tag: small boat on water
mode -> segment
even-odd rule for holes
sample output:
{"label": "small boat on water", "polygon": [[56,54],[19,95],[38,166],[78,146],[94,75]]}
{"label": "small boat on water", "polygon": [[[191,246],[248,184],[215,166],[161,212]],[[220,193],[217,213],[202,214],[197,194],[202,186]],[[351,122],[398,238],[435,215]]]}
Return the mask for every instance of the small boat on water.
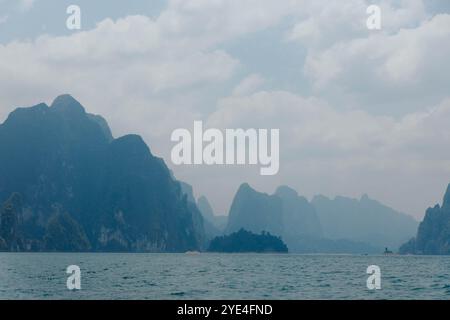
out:
{"label": "small boat on water", "polygon": [[384,255],[393,255],[394,253],[386,247],[384,253]]}
{"label": "small boat on water", "polygon": [[201,253],[198,251],[186,251],[185,254],[190,255],[198,255]]}

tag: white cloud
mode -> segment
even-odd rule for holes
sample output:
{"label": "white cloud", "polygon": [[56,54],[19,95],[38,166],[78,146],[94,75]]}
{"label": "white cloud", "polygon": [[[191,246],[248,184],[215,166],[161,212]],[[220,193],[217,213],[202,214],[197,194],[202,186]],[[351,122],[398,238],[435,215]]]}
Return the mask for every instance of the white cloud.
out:
{"label": "white cloud", "polygon": [[[115,22],[108,19],[101,22],[95,29],[62,37],[42,36],[32,42],[13,42],[6,45],[0,45],[0,80],[3,90],[0,102],[3,119],[13,106],[31,104],[41,100],[48,101],[58,94],[65,92],[72,93],[96,108],[94,111],[106,114],[117,120],[112,124],[121,132],[130,116],[150,121],[138,130],[154,126],[173,125],[178,122],[170,119],[171,108],[177,108],[176,115],[191,114],[190,119],[197,113],[190,108],[196,103],[200,92],[195,96],[195,91],[204,90],[228,80],[238,66],[238,62],[223,51],[217,49],[201,50],[194,46],[184,45],[177,39],[168,39],[161,36],[165,31],[154,21],[144,16],[130,16]],[[159,113],[160,118],[150,117]],[[141,113],[148,113],[145,118]]]}
{"label": "white cloud", "polygon": [[[175,174],[193,184],[197,194],[206,194],[220,212],[225,213],[238,184],[245,180],[268,192],[280,184],[290,184],[307,196],[320,193],[357,196],[364,192],[407,212],[422,214],[425,207],[438,200],[450,175],[449,133],[450,103],[448,99],[450,26],[448,15],[429,17],[421,0],[381,0],[383,29],[379,32],[367,31],[365,22],[368,0],[329,1],[295,0],[291,1],[261,0],[238,1],[218,0],[172,0],[158,17],[130,16],[115,21],[108,19],[101,21],[94,29],[59,37],[44,35],[32,41],[17,41],[0,46],[0,119],[4,119],[13,107],[31,105],[41,101],[50,102],[56,95],[67,92],[79,99],[89,111],[105,115],[116,135],[132,132],[142,134],[154,153],[170,159],[170,132],[177,127],[191,128],[194,120],[208,120],[208,125],[220,128],[252,127],[281,129],[281,166],[279,176],[264,178],[250,168],[175,167]],[[292,65],[306,76],[304,83],[289,83],[291,88],[302,87],[303,95],[278,90],[268,70],[276,70],[279,60],[264,60],[264,52],[255,52],[255,63],[249,67],[226,51],[227,45],[243,39],[251,44],[266,31],[272,36],[281,33],[291,50],[294,41],[305,49],[306,59],[301,69],[303,52]],[[396,117],[391,115],[389,107],[414,104],[416,109],[406,109]],[[377,116],[368,111],[374,106],[381,106]],[[273,91],[261,91],[267,86],[267,78]]]}
{"label": "white cloud", "polygon": [[302,9],[297,11],[298,21],[290,31],[286,35],[287,40],[294,41],[299,41],[307,45],[309,50],[314,50],[318,48],[324,48],[356,38],[364,38],[374,32],[367,29],[366,25],[366,21],[368,17],[366,10],[369,5],[376,4],[380,6],[382,17],[382,27],[381,31],[376,31],[378,33],[389,34],[398,32],[400,29],[413,27],[425,20],[427,16],[423,0],[403,0],[399,1],[385,0],[374,1],[364,0],[357,0],[335,1],[319,0],[313,1],[303,0],[299,6]]}
{"label": "white cloud", "polygon": [[251,74],[243,79],[233,90],[233,95],[244,95],[252,93],[258,89],[266,82],[264,78],[261,75],[257,74]]}
{"label": "white cloud", "polygon": [[[410,197],[419,191],[422,181],[438,181],[433,185],[428,183],[422,193],[438,201],[441,196],[443,186],[448,181],[450,174],[450,149],[444,147],[450,144],[450,99],[446,99],[440,104],[427,111],[412,113],[398,119],[385,116],[375,116],[360,110],[338,111],[320,99],[303,97],[282,91],[266,92],[262,91],[244,97],[230,97],[221,100],[217,111],[209,117],[208,126],[222,128],[235,127],[280,128],[281,163],[280,168],[280,180],[288,182],[305,194],[311,196],[319,190],[332,194],[341,193],[353,196],[359,196],[363,190],[397,207],[420,216],[423,209],[432,204],[424,197]],[[261,183],[260,188],[270,191],[277,185],[268,185],[267,181]],[[397,180],[412,182],[404,186]],[[250,181],[255,180],[250,176],[246,176]],[[412,192],[405,195],[406,189]]]}
{"label": "white cloud", "polygon": [[[413,110],[425,104],[442,100],[448,93],[448,83],[450,83],[450,65],[447,60],[450,53],[450,15],[445,14],[434,17],[421,23],[417,28],[403,29],[393,34],[374,34],[368,37],[355,39],[333,45],[329,48],[308,53],[304,68],[305,73],[313,83],[317,94],[324,92],[340,92],[360,98],[359,103],[369,105],[374,102],[379,104],[386,103],[387,106],[398,107],[409,104]],[[428,95],[423,95],[424,90]]]}
{"label": "white cloud", "polygon": [[287,0],[282,2],[275,0],[252,0],[240,1],[218,0],[170,0],[167,10],[162,13],[158,19],[158,23],[167,31],[167,36],[179,37],[188,34],[196,41],[198,46],[210,46],[254,32],[265,29],[278,23],[284,17],[291,14],[295,8],[298,8],[299,0]]}

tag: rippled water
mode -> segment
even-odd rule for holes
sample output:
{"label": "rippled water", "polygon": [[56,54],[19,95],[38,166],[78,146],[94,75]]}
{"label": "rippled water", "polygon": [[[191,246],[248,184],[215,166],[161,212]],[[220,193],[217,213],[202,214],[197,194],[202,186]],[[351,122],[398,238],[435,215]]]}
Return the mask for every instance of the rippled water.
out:
{"label": "rippled water", "polygon": [[[48,253],[1,253],[0,258],[0,299],[394,299],[450,299],[450,257],[394,256],[320,255],[266,254],[203,254],[197,255],[175,254],[115,254],[93,253],[84,254]],[[82,274],[82,291],[69,291],[66,287],[67,274],[65,272],[67,266],[74,264],[80,266]],[[382,290],[369,291],[366,286],[367,266],[376,264],[381,268],[382,282]]]}

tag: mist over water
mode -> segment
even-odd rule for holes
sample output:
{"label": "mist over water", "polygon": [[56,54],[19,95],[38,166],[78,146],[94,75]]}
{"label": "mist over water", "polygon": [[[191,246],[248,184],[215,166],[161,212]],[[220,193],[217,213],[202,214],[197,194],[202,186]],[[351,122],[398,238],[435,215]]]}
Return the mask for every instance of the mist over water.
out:
{"label": "mist over water", "polygon": [[[204,254],[194,255],[178,254],[82,253],[78,254],[70,253],[1,253],[0,258],[0,299],[450,299],[450,257],[436,256],[369,256],[347,255],[239,254]],[[69,291],[66,287],[66,267],[73,264],[79,265],[81,269],[81,291]],[[366,268],[373,263],[381,268],[382,290],[368,290],[366,286],[367,275]]]}

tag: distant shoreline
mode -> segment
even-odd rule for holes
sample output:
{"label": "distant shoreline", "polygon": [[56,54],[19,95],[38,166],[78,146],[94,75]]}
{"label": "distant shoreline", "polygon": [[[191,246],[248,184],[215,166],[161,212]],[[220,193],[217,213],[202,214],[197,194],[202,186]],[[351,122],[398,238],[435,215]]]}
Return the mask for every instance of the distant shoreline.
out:
{"label": "distant shoreline", "polygon": [[387,258],[406,257],[450,257],[450,255],[430,255],[408,254],[398,254],[386,255],[382,253],[378,254],[366,254],[344,253],[306,253],[284,252],[208,252],[210,251],[203,252],[199,252],[199,254],[188,254],[185,252],[118,252],[96,251],[83,252],[61,251],[44,251],[40,252],[36,251],[18,252],[1,251],[0,255],[7,254],[33,255],[40,254],[85,254],[89,255],[94,254],[107,254],[116,255],[120,254],[141,255],[149,254],[154,255],[184,255],[188,256],[221,255],[280,255],[284,256],[288,255],[297,256],[341,256],[364,257],[383,257]]}

